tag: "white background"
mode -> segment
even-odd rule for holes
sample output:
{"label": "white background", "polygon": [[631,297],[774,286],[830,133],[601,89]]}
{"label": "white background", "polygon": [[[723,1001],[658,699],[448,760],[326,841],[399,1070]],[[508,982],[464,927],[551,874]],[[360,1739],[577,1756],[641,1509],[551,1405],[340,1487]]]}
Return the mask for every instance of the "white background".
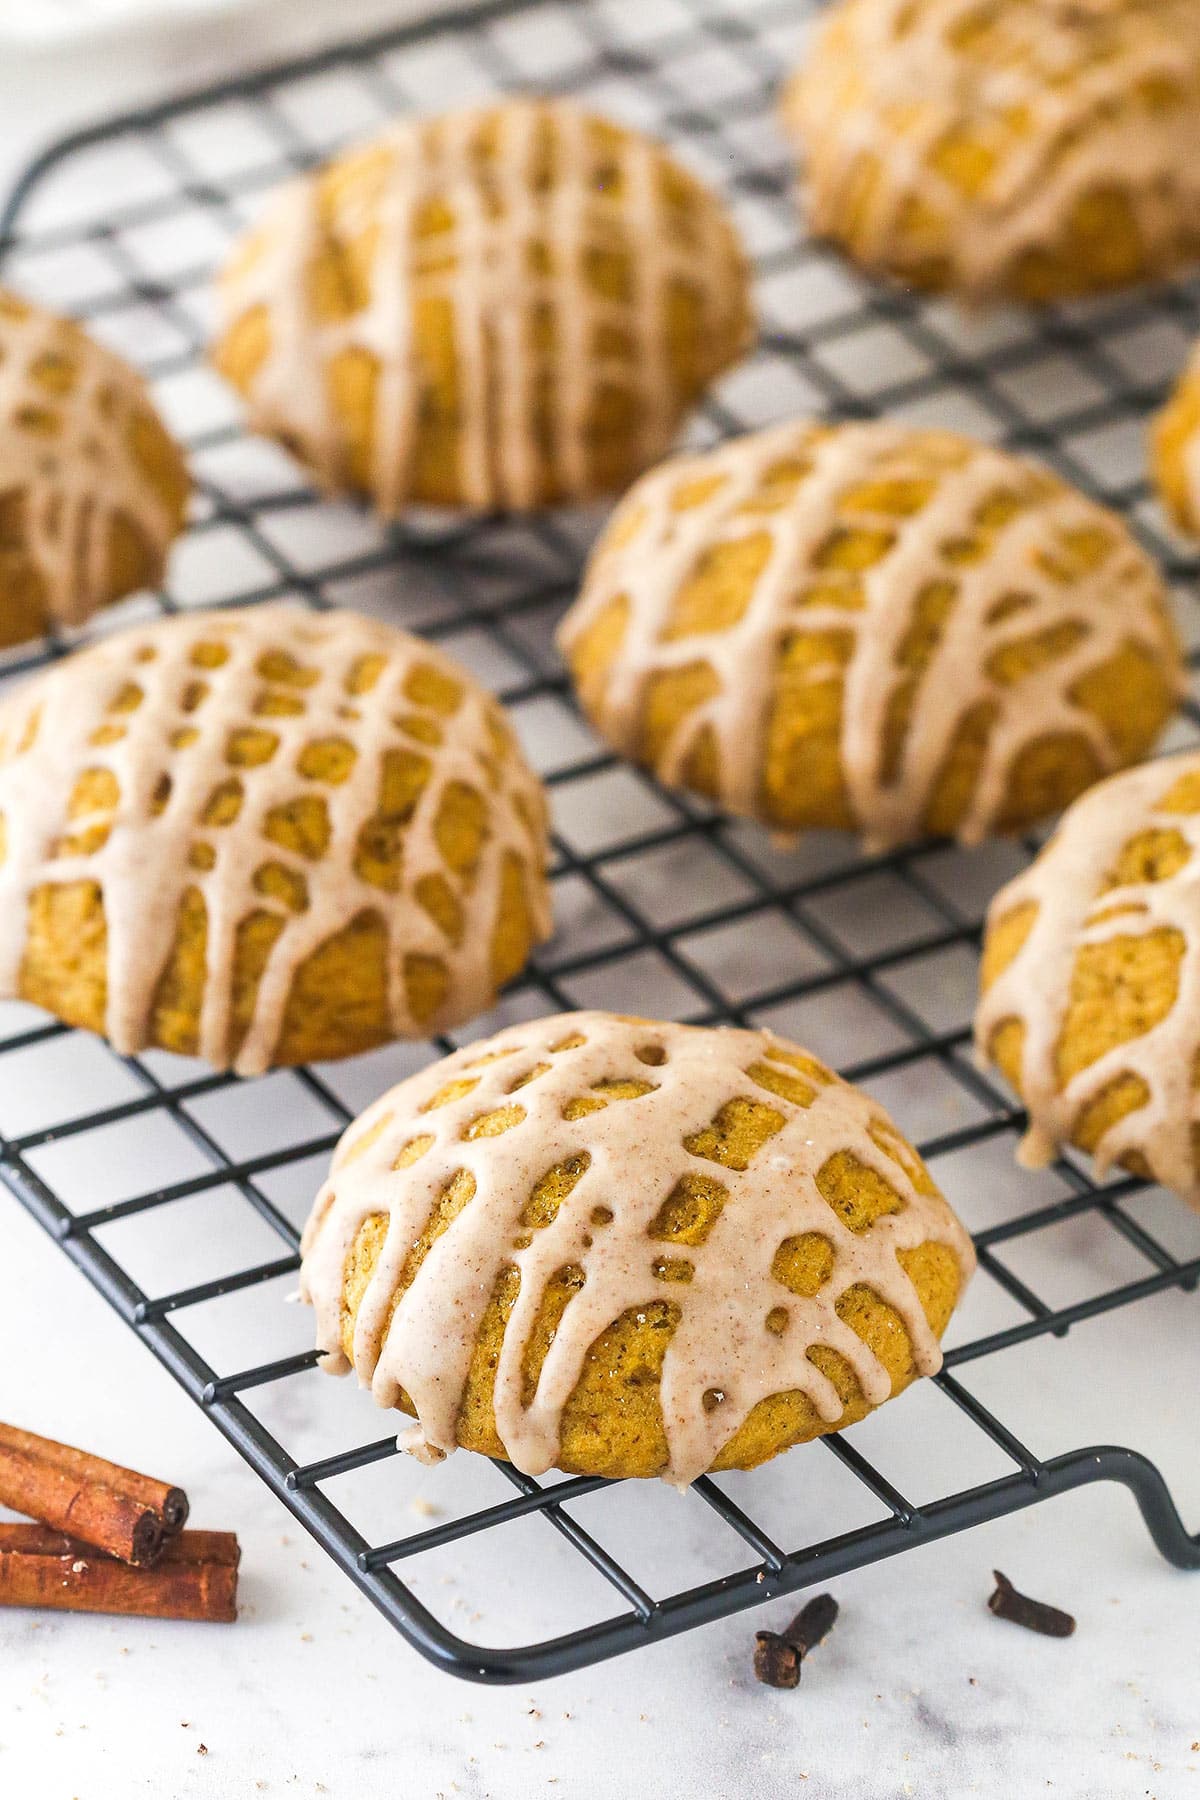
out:
{"label": "white background", "polygon": [[[0,1193],[0,1412],[186,1484],[198,1525],[236,1529],[244,1547],[243,1616],[232,1629],[11,1612],[0,1616],[0,1794],[19,1800],[326,1794],[349,1800],[446,1796],[681,1796],[957,1800],[960,1795],[1200,1796],[1200,1578],[1177,1575],[1158,1559],[1129,1499],[1109,1488],[1086,1493],[837,1582],[843,1619],[794,1694],[757,1689],[748,1672],[755,1625],[783,1623],[793,1609],[787,1601],[612,1664],[528,1689],[485,1691],[448,1680],[412,1654],[323,1557],[11,1199]],[[1020,1412],[1035,1450],[1091,1441],[1104,1430],[1161,1458],[1192,1526],[1200,1524],[1196,1421],[1200,1374],[1195,1301],[1170,1295],[997,1373],[987,1395]],[[235,66],[305,47],[325,34],[396,17],[399,8],[354,0],[307,0],[172,35],[38,62],[0,49],[0,182],[65,126]],[[983,1606],[996,1563],[1028,1590],[1076,1610],[1081,1630],[1070,1644],[1044,1642],[991,1619]],[[505,1636],[520,1628],[521,1593],[548,1576],[537,1562],[513,1572]],[[438,1505],[437,1476],[413,1478],[407,1489]],[[920,1434],[920,1398],[913,1395],[895,1410]],[[953,1196],[972,1223],[971,1194]]]}

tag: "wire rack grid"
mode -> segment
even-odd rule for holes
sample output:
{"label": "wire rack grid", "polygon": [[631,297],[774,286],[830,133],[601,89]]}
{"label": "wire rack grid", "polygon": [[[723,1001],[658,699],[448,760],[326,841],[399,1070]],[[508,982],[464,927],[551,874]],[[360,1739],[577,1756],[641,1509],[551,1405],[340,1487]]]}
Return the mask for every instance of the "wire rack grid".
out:
{"label": "wire rack grid", "polygon": [[[554,797],[557,935],[474,1036],[503,1020],[596,1003],[700,1022],[767,1024],[808,1041],[892,1107],[976,1230],[981,1269],[938,1378],[849,1433],[795,1452],[754,1475],[701,1479],[684,1500],[656,1485],[524,1476],[505,1464],[458,1456],[429,1489],[448,1514],[435,1523],[414,1469],[362,1397],[317,1373],[306,1318],[279,1303],[294,1282],[299,1224],[335,1139],[361,1103],[451,1044],[450,1039],[243,1085],[158,1053],[128,1060],[20,1005],[0,1008],[0,1176],[334,1560],[418,1649],[453,1673],[483,1681],[524,1681],[579,1667],[1100,1479],[1132,1489],[1160,1551],[1181,1568],[1200,1564],[1159,1467],[1136,1450],[1107,1445],[1035,1455],[989,1394],[983,1371],[1027,1351],[1035,1386],[1063,1380],[1066,1334],[1132,1303],[1174,1293],[1182,1306],[1200,1279],[1200,1229],[1188,1236],[1182,1209],[1125,1177],[1099,1184],[1071,1154],[1037,1181],[1011,1168],[1023,1115],[970,1057],[969,1022],[982,917],[989,894],[1036,849],[1036,840],[965,854],[934,843],[863,861],[844,838],[816,835],[792,852],[615,762],[574,713],[550,629],[569,598],[596,519],[554,514],[525,523],[418,519],[386,532],[353,508],[318,502],[283,454],[243,436],[230,398],[204,365],[211,273],[277,181],[399,112],[527,87],[567,93],[661,135],[728,196],[756,260],[763,338],[693,427],[696,444],[802,411],[940,422],[1038,455],[1128,514],[1176,581],[1189,649],[1200,644],[1200,611],[1186,591],[1196,571],[1165,537],[1144,485],[1143,427],[1200,323],[1200,288],[1185,283],[1102,306],[982,322],[864,283],[803,237],[772,103],[812,7],[788,0],[601,0],[596,4],[486,5],[344,47],[115,121],[61,143],[29,170],[0,223],[4,279],[72,311],[143,367],[192,456],[200,504],[164,593],[115,609],[97,631],[157,609],[250,604],[286,593],[381,613],[442,642],[499,691]],[[484,1634],[439,1601],[438,1555],[475,1599],[500,1582]],[[514,1615],[534,1587],[539,1610],[529,1641],[494,1641]],[[8,681],[65,649],[54,641],[5,663]],[[1086,1253],[1065,1287],[1055,1249],[1065,1234]],[[1200,709],[1189,702],[1173,742],[1200,742]]]}

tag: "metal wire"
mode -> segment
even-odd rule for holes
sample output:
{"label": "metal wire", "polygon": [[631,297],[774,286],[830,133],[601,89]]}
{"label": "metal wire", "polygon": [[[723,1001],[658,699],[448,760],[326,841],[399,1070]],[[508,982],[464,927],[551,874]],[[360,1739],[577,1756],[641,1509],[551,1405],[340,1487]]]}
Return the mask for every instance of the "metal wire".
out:
{"label": "metal wire", "polygon": [[[97,332],[136,353],[188,440],[204,504],[189,540],[210,585],[176,573],[157,606],[248,605],[288,592],[320,607],[405,594],[405,621],[480,658],[527,737],[533,729],[558,812],[554,877],[566,923],[510,997],[521,1014],[588,1004],[632,982],[642,1007],[701,1022],[809,1019],[817,1050],[851,1016],[844,1074],[876,1083],[915,1072],[959,1098],[962,1121],[924,1134],[930,1161],[1016,1137],[1023,1115],[970,1058],[967,1006],[938,1021],[904,993],[903,973],[925,960],[976,954],[985,898],[967,860],[934,843],[863,861],[846,841],[776,858],[757,835],[615,763],[576,722],[548,628],[572,593],[589,527],[566,515],[528,522],[419,520],[385,534],[350,526],[356,547],[312,555],[310,493],[281,462],[248,478],[229,459],[249,447],[204,384],[204,288],[226,246],[265,191],[330,150],[329,109],[341,136],[424,102],[532,87],[576,94],[661,132],[727,190],[754,242],[766,324],[757,359],[725,385],[697,425],[697,443],[809,406],[834,416],[935,416],[1036,454],[1127,513],[1177,582],[1196,573],[1160,531],[1130,444],[1200,321],[1196,284],[986,328],[857,279],[799,236],[785,149],[770,125],[773,96],[795,47],[796,0],[600,0],[595,6],[482,4],[437,23],[400,29],[109,122],[60,143],[25,174],[0,221],[5,278],[78,311]],[[1130,1178],[1099,1186],[1073,1158],[1058,1166],[1062,1196],[1031,1208],[1014,1172],[1011,1216],[977,1235],[982,1274],[1010,1299],[1018,1321],[953,1347],[937,1384],[953,1409],[1004,1458],[1005,1475],[915,1504],[847,1437],[827,1439],[787,1458],[802,1483],[811,1459],[832,1456],[883,1516],[821,1541],[780,1542],[718,1480],[698,1481],[683,1505],[707,1509],[750,1560],[702,1584],[654,1594],[571,1509],[602,1506],[619,1485],[583,1478],[543,1484],[496,1463],[512,1494],[439,1523],[369,1543],[325,1489],[398,1455],[393,1435],[301,1461],[268,1428],[255,1400],[319,1381],[313,1351],[289,1351],[235,1368],[196,1343],[193,1323],[213,1301],[286,1278],[298,1267],[296,1227],[271,1184],[326,1154],[352,1112],[332,1071],[295,1073],[311,1127],[296,1140],[233,1151],[204,1112],[237,1084],[155,1056],[119,1061],[122,1089],[109,1104],[0,1135],[0,1177],[340,1566],[422,1653],[460,1677],[495,1682],[526,1680],[582,1666],[1097,1480],[1117,1481],[1132,1491],[1161,1552],[1179,1567],[1200,1567],[1200,1542],[1187,1534],[1158,1469],[1131,1449],[1101,1446],[1041,1459],[959,1379],[963,1367],[1170,1288],[1196,1288],[1200,1257],[1176,1257],[1127,1206],[1142,1185]],[[489,1532],[502,1562],[508,1528],[539,1519],[612,1590],[616,1611],[518,1648],[482,1646],[448,1628],[395,1572],[398,1565]],[[230,1193],[279,1241],[278,1253],[192,1285],[147,1293],[108,1246],[109,1228]],[[87,1206],[59,1190],[47,1161],[79,1139],[102,1192],[114,1189],[109,1132],[168,1119],[200,1166],[176,1179]],[[1122,1243],[1139,1273],[1056,1307],[1004,1255],[1081,1216]],[[21,1017],[0,1043],[0,1087],[73,1040],[61,1026]],[[748,975],[729,968],[730,935],[784,947]],[[4,663],[7,676],[35,668],[65,648],[54,641]],[[1190,702],[1179,742],[1196,742],[1200,710]],[[857,1021],[869,1021],[875,1047],[860,1045]]]}

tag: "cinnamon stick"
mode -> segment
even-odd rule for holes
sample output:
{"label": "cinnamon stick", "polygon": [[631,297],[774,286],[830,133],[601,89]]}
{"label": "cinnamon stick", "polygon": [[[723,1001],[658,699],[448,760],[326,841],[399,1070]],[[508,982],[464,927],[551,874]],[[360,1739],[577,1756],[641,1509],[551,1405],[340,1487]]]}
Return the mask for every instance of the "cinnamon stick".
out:
{"label": "cinnamon stick", "polygon": [[66,1535],[37,1524],[0,1524],[0,1606],[29,1607],[206,1622],[233,1622],[236,1618],[237,1573],[241,1550],[233,1533],[199,1531],[183,1532],[165,1542],[159,1559],[152,1568],[134,1568]]}
{"label": "cinnamon stick", "polygon": [[0,1502],[99,1548],[134,1566],[151,1564],[160,1553],[165,1540],[182,1529],[188,1515],[188,1501],[182,1490],[76,1449],[0,1421]]}

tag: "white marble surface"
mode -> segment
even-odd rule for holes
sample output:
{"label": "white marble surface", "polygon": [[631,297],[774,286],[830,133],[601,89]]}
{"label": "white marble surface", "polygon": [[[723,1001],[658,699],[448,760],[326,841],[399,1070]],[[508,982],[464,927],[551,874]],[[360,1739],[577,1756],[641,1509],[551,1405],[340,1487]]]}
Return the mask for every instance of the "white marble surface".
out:
{"label": "white marble surface", "polygon": [[[158,18],[140,24],[135,32],[126,27],[98,33],[77,48],[51,42],[44,45],[0,41],[0,189],[5,190],[32,154],[74,126],[220,78],[227,72],[306,52],[335,37],[396,22],[421,10],[421,0],[248,0],[240,0],[241,10],[207,17],[193,13],[189,0],[171,17],[171,0],[158,7]],[[24,0],[13,0],[14,19],[27,10]],[[434,12],[437,0],[423,8]],[[11,0],[0,0],[1,13]]]}
{"label": "white marble surface", "polygon": [[[0,1793],[39,1800],[329,1795],[337,1800],[573,1797],[624,1800],[639,1782],[658,1800],[818,1800],[961,1800],[961,1796],[1070,1796],[1085,1800],[1182,1800],[1200,1792],[1200,1709],[1195,1668],[1200,1641],[1200,1578],[1176,1574],[1157,1558],[1130,1502],[1113,1489],[1091,1491],[836,1582],[843,1618],[792,1694],[757,1688],[748,1671],[754,1626],[790,1617],[788,1601],[577,1675],[509,1690],[483,1690],[447,1679],[410,1652],[328,1563],[12,1200],[0,1194],[1,1410],[185,1482],[198,1524],[237,1529],[244,1548],[243,1617],[231,1628],[0,1612]],[[1083,1353],[1061,1375],[1081,1379],[1079,1441],[1098,1415],[1130,1424],[1144,1399],[1136,1441],[1177,1447],[1169,1466],[1181,1499],[1200,1516],[1194,1445],[1177,1443],[1194,1398],[1172,1423],[1169,1402],[1149,1392],[1152,1360],[1131,1344],[1132,1376],[1116,1408],[1088,1391]],[[1080,1631],[1067,1643],[1040,1640],[992,1618],[983,1607],[995,1564],[1032,1592],[1076,1609]],[[1169,1302],[1162,1307],[1160,1351],[1195,1319]],[[417,1484],[431,1504],[464,1473],[453,1463]],[[1188,1395],[1195,1396],[1200,1359],[1188,1354]],[[432,1600],[467,1598],[451,1578]],[[522,1573],[530,1585],[547,1576],[540,1564]],[[520,1627],[516,1598],[504,1626]]]}
{"label": "white marble surface", "polygon": [[[758,1689],[748,1673],[754,1627],[788,1618],[788,1601],[570,1678],[507,1691],[469,1688],[432,1671],[361,1600],[8,1195],[0,1192],[0,1412],[184,1482],[193,1497],[196,1524],[236,1529],[244,1546],[243,1618],[231,1629],[19,1613],[0,1614],[0,1794],[22,1800],[331,1795],[338,1799],[629,1795],[637,1787],[659,1799],[957,1799],[964,1794],[1170,1800],[1200,1794],[1200,1578],[1178,1575],[1158,1559],[1129,1499],[1112,1489],[1093,1490],[838,1581],[843,1618],[793,1694]],[[1200,1524],[1195,1408],[1200,1366],[1195,1299],[1171,1296],[1076,1332],[1063,1344],[974,1366],[967,1377],[1041,1452],[1110,1437],[1145,1449],[1162,1461],[1190,1524]],[[89,54],[75,63],[0,61],[0,182],[64,125],[246,58],[256,59],[398,11],[366,0],[308,0],[304,7],[263,5],[240,27]],[[556,1544],[521,1536],[512,1567],[483,1570],[469,1551],[416,1579],[427,1601],[458,1627],[512,1638],[537,1630],[543,1587],[575,1579]],[[917,1499],[938,1490],[957,1445],[935,1395],[910,1394],[861,1440]],[[718,1555],[673,1496],[625,1489],[623,1544],[643,1547],[650,1581]],[[785,1537],[798,1511],[819,1511],[826,1530],[838,1529],[854,1501],[832,1478],[833,1459],[814,1449],[753,1477],[755,1499]],[[1069,1644],[1042,1641],[993,1620],[983,1606],[995,1564],[1028,1590],[1076,1610],[1081,1629]],[[1038,1274],[1062,1298],[1113,1278],[1108,1237],[1081,1225],[1043,1255]],[[482,1477],[461,1456],[436,1475],[388,1464],[386,1500],[395,1529],[417,1528],[412,1499],[441,1508]],[[950,1192],[975,1226],[998,1217],[1012,1180],[1006,1160]],[[365,1401],[330,1382],[322,1408],[353,1408],[364,1441],[380,1430]],[[981,1285],[959,1330],[980,1330],[994,1296]],[[1171,1202],[1154,1203],[1160,1223],[1183,1239],[1189,1231]],[[473,1620],[485,1572],[492,1610]],[[360,1503],[368,1511],[382,1496],[364,1479]]]}
{"label": "white marble surface", "polygon": [[187,15],[210,19],[218,13],[255,4],[258,0],[6,0],[0,11],[0,42],[11,42],[22,48],[34,47],[71,50],[83,43],[89,46],[112,37],[174,24]]}

